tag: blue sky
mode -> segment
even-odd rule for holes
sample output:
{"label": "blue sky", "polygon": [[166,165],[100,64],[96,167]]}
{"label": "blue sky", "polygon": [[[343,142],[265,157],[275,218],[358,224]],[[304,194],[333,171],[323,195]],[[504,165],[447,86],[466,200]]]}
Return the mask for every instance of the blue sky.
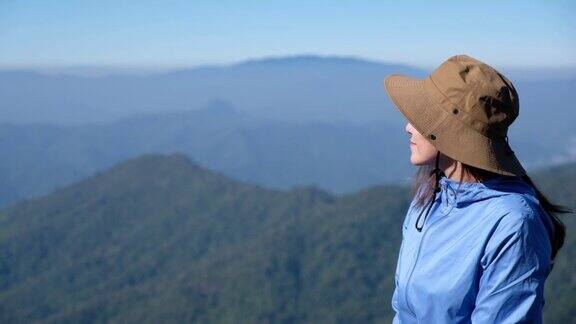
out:
{"label": "blue sky", "polygon": [[254,58],[302,54],[353,56],[381,61],[406,63],[431,68],[453,54],[468,54],[495,65],[525,67],[576,66],[576,1],[567,0],[517,1],[493,0],[461,1],[338,1],[238,1],[156,1],[148,0],[128,1],[0,0],[0,67],[37,67],[94,65],[119,66],[193,66],[203,64],[226,64]]}

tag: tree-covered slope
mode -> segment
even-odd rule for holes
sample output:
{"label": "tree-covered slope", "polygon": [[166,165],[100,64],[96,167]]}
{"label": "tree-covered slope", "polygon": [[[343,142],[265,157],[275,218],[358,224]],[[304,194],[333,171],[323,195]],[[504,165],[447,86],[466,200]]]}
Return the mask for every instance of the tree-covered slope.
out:
{"label": "tree-covered slope", "polygon": [[[201,167],[181,154],[147,155],[125,161],[107,170],[43,197],[12,206],[0,213],[0,322],[113,322],[308,323],[346,323],[391,322],[392,313],[390,305],[396,259],[401,237],[400,228],[409,200],[407,187],[375,186],[350,194],[337,196],[312,186],[298,187],[288,191],[273,190],[235,180]],[[546,317],[553,323],[570,318],[575,283],[570,256],[574,256],[573,217],[566,215],[569,237],[547,285]],[[576,164],[548,170],[533,177],[552,200],[573,206],[576,199],[574,187]]]}
{"label": "tree-covered slope", "polygon": [[[566,226],[566,236],[564,245],[555,261],[554,267],[547,281],[545,289],[545,323],[573,323],[576,318],[576,309],[574,301],[576,296],[576,214],[573,213],[569,214],[558,214],[559,218],[563,221]],[[542,170],[534,175],[533,179],[540,190],[553,202],[576,210],[576,163],[570,163],[559,166]]]}

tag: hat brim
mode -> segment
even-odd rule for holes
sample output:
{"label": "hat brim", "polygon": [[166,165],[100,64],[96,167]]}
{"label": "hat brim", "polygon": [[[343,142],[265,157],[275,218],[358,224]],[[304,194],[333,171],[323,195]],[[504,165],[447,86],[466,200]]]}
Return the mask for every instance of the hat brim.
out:
{"label": "hat brim", "polygon": [[398,74],[392,74],[385,78],[383,82],[384,89],[394,105],[417,130],[433,145],[440,151],[451,158],[472,166],[504,175],[519,176],[526,174],[525,170],[510,147],[507,141],[499,139],[495,140],[476,130],[464,122],[450,111],[444,109],[426,89],[426,82],[431,82],[426,79],[417,79]]}

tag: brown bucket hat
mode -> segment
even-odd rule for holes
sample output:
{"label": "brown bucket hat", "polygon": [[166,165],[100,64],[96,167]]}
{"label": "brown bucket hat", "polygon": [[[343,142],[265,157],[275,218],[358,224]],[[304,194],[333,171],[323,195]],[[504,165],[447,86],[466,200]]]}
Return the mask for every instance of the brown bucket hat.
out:
{"label": "brown bucket hat", "polygon": [[447,59],[425,79],[421,80],[398,74],[390,74],[383,81],[385,90],[397,108],[415,128],[433,144],[442,153],[454,159],[475,167],[491,171],[502,175],[521,176],[527,173],[509,145],[507,136],[508,128],[519,114],[519,102],[518,95],[511,81],[487,64],[467,55],[454,55]]}

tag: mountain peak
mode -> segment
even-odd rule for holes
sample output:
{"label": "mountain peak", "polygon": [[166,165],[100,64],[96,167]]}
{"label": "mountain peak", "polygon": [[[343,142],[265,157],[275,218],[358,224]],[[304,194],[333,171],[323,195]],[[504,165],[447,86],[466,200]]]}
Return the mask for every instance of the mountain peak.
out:
{"label": "mountain peak", "polygon": [[271,66],[283,66],[292,67],[295,65],[307,65],[330,64],[359,64],[363,65],[382,64],[353,56],[327,56],[312,54],[296,54],[298,55],[284,56],[271,56],[262,58],[250,59],[235,64],[236,67]]}
{"label": "mountain peak", "polygon": [[113,165],[107,169],[95,172],[93,175],[55,191],[39,199],[54,201],[54,197],[62,197],[58,200],[81,202],[91,201],[100,197],[106,197],[120,201],[129,197],[139,201],[148,201],[141,197],[150,196],[150,200],[154,200],[158,197],[171,196],[175,199],[182,196],[184,192],[220,190],[217,188],[237,188],[242,185],[240,182],[202,166],[196,161],[181,152],[163,153],[148,153],[133,157]]}
{"label": "mountain peak", "polygon": [[[146,153],[123,161],[117,164],[107,171],[101,172],[99,173],[103,173],[125,169],[132,169],[140,167],[158,167],[162,165],[165,165],[171,168],[185,167],[199,170],[203,168],[198,163],[183,153],[179,152],[174,152],[165,154],[159,153]],[[205,172],[210,172],[206,168]]]}

